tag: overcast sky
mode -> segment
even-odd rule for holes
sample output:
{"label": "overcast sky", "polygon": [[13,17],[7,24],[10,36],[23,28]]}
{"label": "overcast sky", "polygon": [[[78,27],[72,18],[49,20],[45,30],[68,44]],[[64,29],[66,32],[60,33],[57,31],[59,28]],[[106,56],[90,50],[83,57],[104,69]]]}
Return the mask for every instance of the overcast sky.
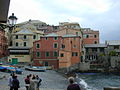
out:
{"label": "overcast sky", "polygon": [[99,30],[100,34],[100,42],[103,43],[104,43],[105,40],[120,40],[120,17],[120,0],[11,0],[10,5],[9,12],[8,16],[9,16],[13,13],[15,13],[15,17],[16,15],[18,19],[18,23],[22,22],[27,21],[30,19],[35,20],[39,20],[51,25],[58,25],[60,21],[61,22],[78,22],[82,28],[90,28],[94,30]]}

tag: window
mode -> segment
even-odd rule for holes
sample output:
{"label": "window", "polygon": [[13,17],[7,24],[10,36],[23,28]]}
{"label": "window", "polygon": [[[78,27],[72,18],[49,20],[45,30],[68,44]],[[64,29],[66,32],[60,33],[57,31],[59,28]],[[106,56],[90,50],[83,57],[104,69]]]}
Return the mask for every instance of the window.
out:
{"label": "window", "polygon": [[72,52],[72,56],[78,56],[78,53],[76,52]]}
{"label": "window", "polygon": [[78,36],[78,32],[76,32],[76,36]]}
{"label": "window", "polygon": [[65,48],[65,45],[62,44],[61,47],[64,48]]}
{"label": "window", "polygon": [[58,40],[58,37],[54,37],[54,40]]}
{"label": "window", "polygon": [[98,37],[96,36],[98,35],[94,35],[94,38]]}
{"label": "window", "polygon": [[77,48],[77,46],[75,45],[73,45],[73,48]]}
{"label": "window", "polygon": [[36,44],[36,48],[40,48],[40,44]]}
{"label": "window", "polygon": [[60,57],[64,57],[64,54],[62,53],[61,52]]}
{"label": "window", "polygon": [[100,48],[100,52],[104,52],[104,48]]}
{"label": "window", "polygon": [[56,57],[58,56],[58,53],[56,51],[53,53],[55,58]]}
{"label": "window", "polygon": [[42,56],[40,54],[40,52],[36,52],[36,56],[38,57]]}
{"label": "window", "polygon": [[18,39],[18,35],[16,35],[16,39]]}
{"label": "window", "polygon": [[49,65],[48,62],[43,63],[46,65],[44,66],[48,66]]}
{"label": "window", "polygon": [[92,52],[97,52],[97,48],[92,48]]}
{"label": "window", "polygon": [[18,46],[18,42],[16,42],[16,46]]}
{"label": "window", "polygon": [[119,46],[117,45],[113,47],[115,48],[113,49],[119,49]]}
{"label": "window", "polygon": [[26,35],[24,35],[24,39],[26,39]]}
{"label": "window", "polygon": [[48,40],[47,36],[45,39]]}
{"label": "window", "polygon": [[36,39],[36,35],[33,35],[33,39]]}
{"label": "window", "polygon": [[26,46],[26,42],[24,42],[24,46]]}
{"label": "window", "polygon": [[58,44],[56,43],[54,43],[54,48],[58,48]]}
{"label": "window", "polygon": [[89,38],[89,35],[86,35],[86,38]]}
{"label": "window", "polygon": [[87,49],[86,47],[86,53],[90,52],[89,51],[88,47]]}
{"label": "window", "polygon": [[50,55],[50,53],[48,52],[46,52],[46,57],[49,57]]}
{"label": "window", "polygon": [[97,41],[95,41],[94,44],[97,44]]}

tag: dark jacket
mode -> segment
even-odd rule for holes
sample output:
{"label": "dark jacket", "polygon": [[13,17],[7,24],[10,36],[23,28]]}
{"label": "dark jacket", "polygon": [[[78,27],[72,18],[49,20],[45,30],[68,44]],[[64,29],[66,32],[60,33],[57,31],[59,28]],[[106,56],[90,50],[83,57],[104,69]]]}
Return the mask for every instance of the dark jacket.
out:
{"label": "dark jacket", "polygon": [[12,82],[12,87],[15,88],[19,88],[20,87],[19,84],[19,80],[17,79],[13,79]]}
{"label": "dark jacket", "polygon": [[81,90],[78,84],[70,84],[69,86],[68,84],[67,90]]}

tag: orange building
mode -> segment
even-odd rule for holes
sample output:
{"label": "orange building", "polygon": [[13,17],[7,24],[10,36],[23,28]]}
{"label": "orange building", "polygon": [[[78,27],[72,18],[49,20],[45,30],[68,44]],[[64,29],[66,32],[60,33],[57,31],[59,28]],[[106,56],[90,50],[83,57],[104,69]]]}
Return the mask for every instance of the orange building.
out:
{"label": "orange building", "polygon": [[81,50],[80,46],[81,46],[80,38],[81,40],[80,36],[72,35],[64,35],[62,40],[61,43],[62,41],[62,46],[59,51],[59,58],[58,56],[59,60],[59,68],[62,68],[69,67],[80,62]]}
{"label": "orange building", "polygon": [[82,28],[83,38],[83,44],[99,44],[99,31],[95,31],[90,29],[91,28]]}

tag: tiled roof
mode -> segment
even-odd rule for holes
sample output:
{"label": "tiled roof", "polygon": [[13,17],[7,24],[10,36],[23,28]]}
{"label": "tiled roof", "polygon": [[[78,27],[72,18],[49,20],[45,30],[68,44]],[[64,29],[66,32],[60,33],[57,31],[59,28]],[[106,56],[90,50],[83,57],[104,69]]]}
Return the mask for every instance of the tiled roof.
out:
{"label": "tiled roof", "polygon": [[120,40],[113,40],[109,41],[106,41],[106,44],[109,45],[120,45]]}
{"label": "tiled roof", "polygon": [[103,44],[86,44],[83,46],[88,47],[107,47],[107,45]]}

